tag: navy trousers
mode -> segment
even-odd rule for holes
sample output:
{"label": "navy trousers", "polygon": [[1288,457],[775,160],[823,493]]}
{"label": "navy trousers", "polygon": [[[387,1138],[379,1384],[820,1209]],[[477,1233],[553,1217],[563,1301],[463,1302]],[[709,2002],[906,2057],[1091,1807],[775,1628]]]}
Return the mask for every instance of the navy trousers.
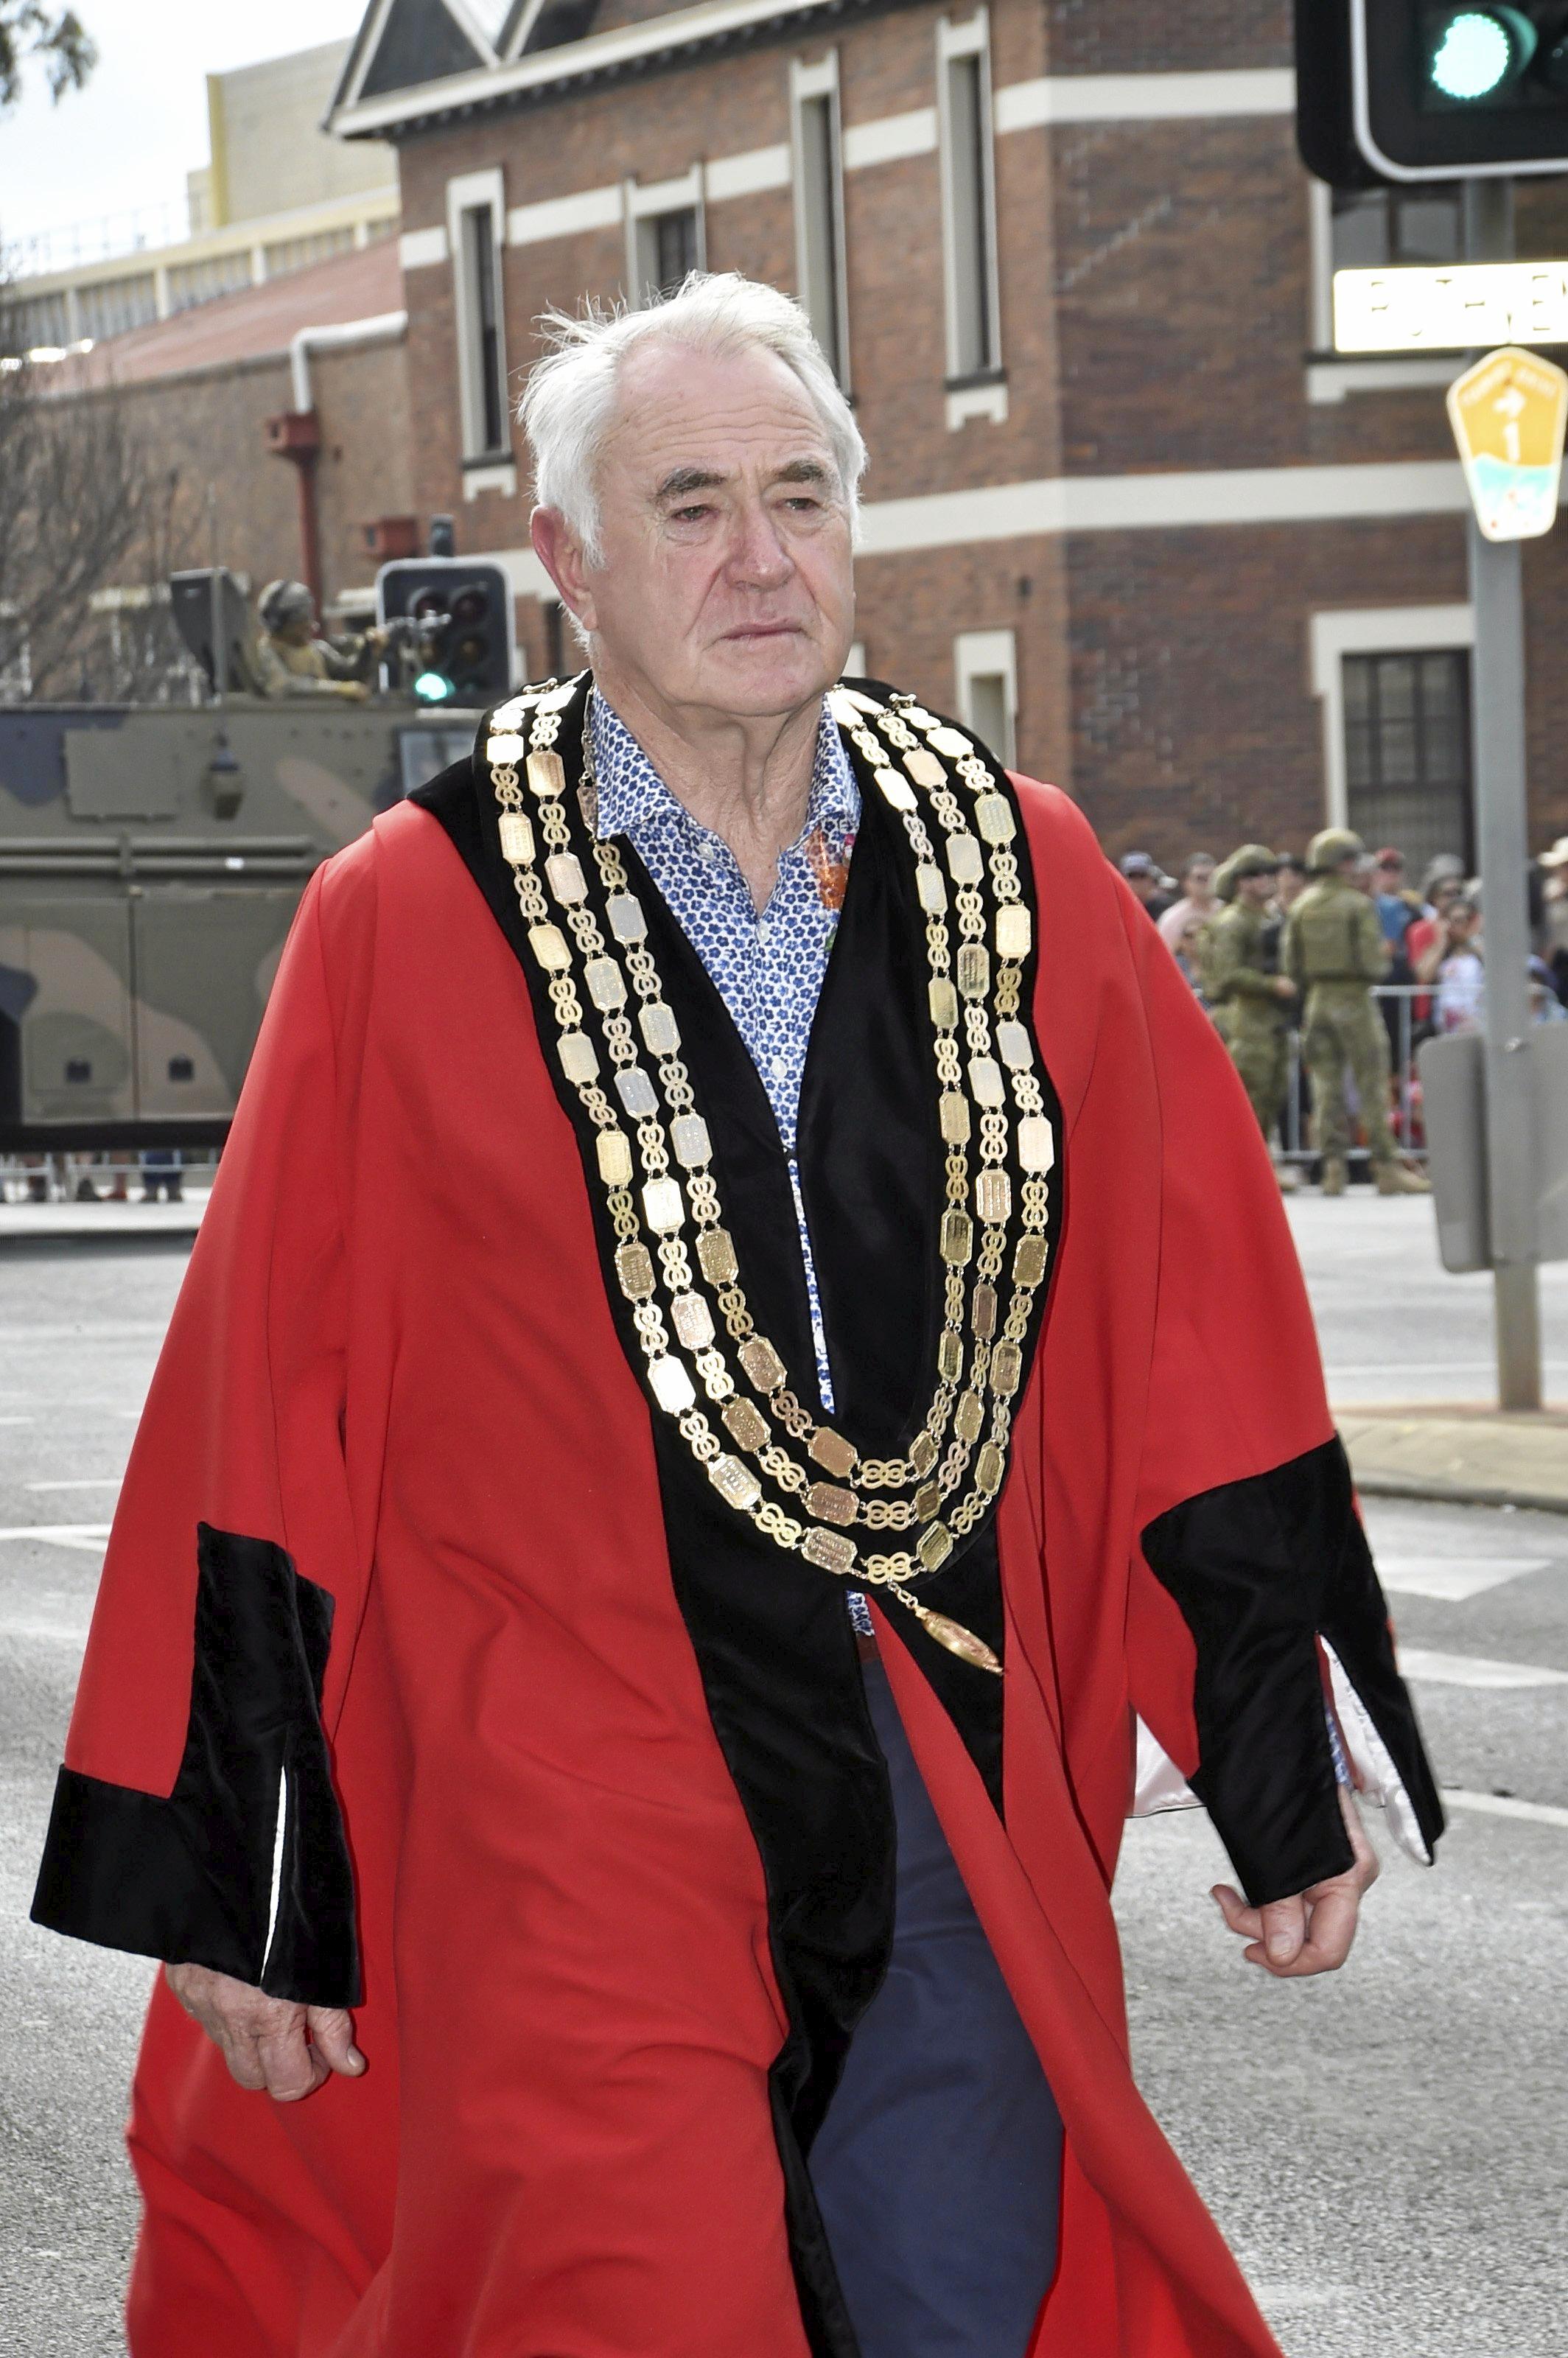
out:
{"label": "navy trousers", "polygon": [[843,2077],[809,2157],[810,2172],[862,2358],[1022,2358],[1054,2271],[1062,2144],[1061,2118],[961,1879],[916,1767],[881,1664],[866,1660],[867,1700],[891,1775],[897,1825],[896,1924],[889,1974],[856,2031]]}

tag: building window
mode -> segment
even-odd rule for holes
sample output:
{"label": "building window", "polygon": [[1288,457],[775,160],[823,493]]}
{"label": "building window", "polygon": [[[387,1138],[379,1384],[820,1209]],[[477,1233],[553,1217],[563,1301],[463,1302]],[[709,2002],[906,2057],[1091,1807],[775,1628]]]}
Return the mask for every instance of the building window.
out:
{"label": "building window", "polygon": [[1010,629],[960,634],[955,641],[955,670],[958,717],[987,746],[1004,768],[1015,765],[1017,699],[1015,636]]}
{"label": "building window", "polygon": [[696,166],[679,178],[648,186],[626,182],[624,192],[627,230],[627,276],[630,299],[638,308],[676,290],[690,273],[706,267],[706,235],[701,167]]}
{"label": "building window", "polygon": [[646,282],[651,290],[664,297],[672,294],[698,265],[698,218],[696,207],[687,207],[652,217],[641,224],[646,245]]}
{"label": "building window", "polygon": [[1000,372],[1001,366],[988,16],[984,10],[959,27],[942,19],[936,30],[948,379],[960,383]]}
{"label": "building window", "polygon": [[842,390],[849,390],[842,162],[837,52],[811,64],[792,63],[791,75],[797,289],[816,340]]}
{"label": "building window", "polygon": [[1346,654],[1343,657],[1343,703],[1347,820],[1371,847],[1397,844],[1416,871],[1439,852],[1455,853],[1469,862],[1472,843],[1469,654],[1466,648]]}
{"label": "building window", "polygon": [[464,460],[475,463],[510,457],[511,442],[507,403],[502,270],[505,217],[502,177],[498,168],[463,176],[448,183],[449,243],[454,265],[455,320],[459,358],[459,385]]}

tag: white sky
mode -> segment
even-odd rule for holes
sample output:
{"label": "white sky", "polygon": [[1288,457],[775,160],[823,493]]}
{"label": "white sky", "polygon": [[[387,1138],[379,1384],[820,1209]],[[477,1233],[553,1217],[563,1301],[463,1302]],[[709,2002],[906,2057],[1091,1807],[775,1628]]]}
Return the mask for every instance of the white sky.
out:
{"label": "white sky", "polygon": [[42,74],[30,70],[25,95],[15,113],[0,118],[0,239],[7,240],[135,207],[184,199],[187,171],[209,161],[205,76],[351,36],[363,13],[364,0],[268,0],[259,7],[235,0],[76,0],[77,11],[99,48],[100,62],[86,89],[51,104]]}

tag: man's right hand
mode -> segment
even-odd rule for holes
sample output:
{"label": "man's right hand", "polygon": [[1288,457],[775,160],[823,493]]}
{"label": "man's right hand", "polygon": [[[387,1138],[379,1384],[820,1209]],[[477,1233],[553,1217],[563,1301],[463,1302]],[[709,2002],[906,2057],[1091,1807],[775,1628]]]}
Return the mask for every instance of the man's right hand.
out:
{"label": "man's right hand", "polygon": [[366,2062],[353,2042],[351,2018],[345,2010],[309,2006],[272,1997],[260,1989],[198,1963],[166,1964],[165,1978],[178,2003],[222,2050],[232,2078],[246,2090],[264,2091],[279,2102],[294,2102],[310,2094],[335,2071],[352,2078],[362,2075]]}

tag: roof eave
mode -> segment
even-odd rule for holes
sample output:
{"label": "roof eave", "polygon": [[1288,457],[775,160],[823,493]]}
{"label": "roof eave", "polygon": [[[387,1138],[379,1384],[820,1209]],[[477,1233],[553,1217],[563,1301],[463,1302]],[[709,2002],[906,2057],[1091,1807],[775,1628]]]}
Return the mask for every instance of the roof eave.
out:
{"label": "roof eave", "polygon": [[639,24],[600,33],[480,72],[451,76],[373,101],[334,109],[325,126],[341,138],[393,138],[456,118],[502,107],[547,103],[588,87],[668,70],[703,54],[755,41],[813,19],[860,16],[910,4],[910,0],[701,0],[701,5]]}

